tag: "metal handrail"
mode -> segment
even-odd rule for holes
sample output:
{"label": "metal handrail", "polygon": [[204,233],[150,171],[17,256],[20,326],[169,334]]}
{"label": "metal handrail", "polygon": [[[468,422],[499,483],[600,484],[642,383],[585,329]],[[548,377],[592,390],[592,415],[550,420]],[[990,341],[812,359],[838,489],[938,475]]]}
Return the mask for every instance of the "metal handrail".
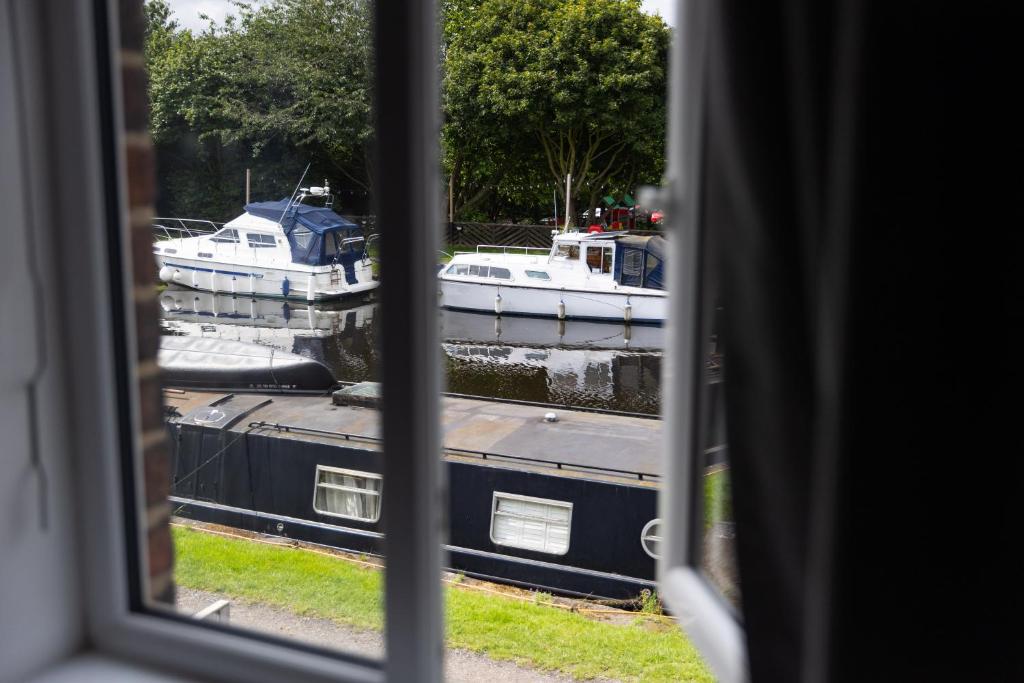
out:
{"label": "metal handrail", "polygon": [[[154,217],[152,228],[158,235],[162,232],[166,239],[178,239],[204,236],[212,234],[220,230],[225,224],[202,219],[190,219],[159,217]],[[161,225],[161,221],[169,223],[176,222],[178,226]],[[177,236],[172,236],[172,231]]]}
{"label": "metal handrail", "polygon": [[550,253],[550,248],[542,248],[523,246],[497,245],[485,245],[477,245],[475,251],[458,251],[454,252],[455,255],[474,254],[493,254],[497,252],[481,252],[481,249],[500,249],[503,256],[517,253],[521,251],[523,255],[530,255],[531,251],[546,255]]}

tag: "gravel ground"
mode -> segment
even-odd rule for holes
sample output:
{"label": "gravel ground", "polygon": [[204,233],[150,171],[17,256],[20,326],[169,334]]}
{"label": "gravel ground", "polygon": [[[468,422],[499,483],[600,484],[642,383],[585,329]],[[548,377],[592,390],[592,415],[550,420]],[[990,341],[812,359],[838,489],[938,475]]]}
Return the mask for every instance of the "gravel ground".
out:
{"label": "gravel ground", "polygon": [[[359,630],[325,619],[298,615],[279,608],[233,599],[227,596],[179,587],[177,589],[177,607],[182,613],[191,614],[222,598],[230,599],[230,621],[233,625],[261,631],[282,637],[295,639],[369,657],[381,658],[384,648],[382,635],[374,631]],[[447,649],[445,658],[446,680],[457,683],[476,683],[480,681],[501,681],[505,683],[551,683],[572,681],[572,677],[534,670],[508,662],[493,660],[483,655],[463,650]]]}

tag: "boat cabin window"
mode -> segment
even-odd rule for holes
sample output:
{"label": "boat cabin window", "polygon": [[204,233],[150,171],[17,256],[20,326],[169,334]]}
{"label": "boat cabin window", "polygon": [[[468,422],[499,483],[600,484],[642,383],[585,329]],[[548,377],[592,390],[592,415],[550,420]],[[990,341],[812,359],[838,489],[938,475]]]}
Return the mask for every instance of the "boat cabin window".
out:
{"label": "boat cabin window", "polygon": [[300,251],[305,252],[309,250],[313,236],[312,231],[301,227],[297,227],[291,232],[291,236],[296,246]]}
{"label": "boat cabin window", "polygon": [[271,248],[276,246],[276,241],[273,235],[254,233],[247,233],[247,238],[248,246],[252,248]]}
{"label": "boat cabin window", "polygon": [[548,273],[544,271],[526,270],[525,272],[528,277],[534,279],[547,280],[551,279]]}
{"label": "boat cabin window", "polygon": [[612,272],[613,252],[614,247],[602,245],[603,246],[588,246],[586,250],[586,260],[588,268],[591,273],[600,273],[609,274]]}
{"label": "boat cabin window", "polygon": [[368,522],[377,522],[380,517],[380,502],[382,479],[378,474],[342,469],[318,465],[316,472],[316,482],[314,496],[314,510],[321,514]]}
{"label": "boat cabin window", "polygon": [[530,497],[496,491],[493,496],[491,526],[491,540],[497,545],[519,548],[563,556],[569,549],[572,510],[573,504],[568,502]]}
{"label": "boat cabin window", "polygon": [[469,275],[469,264],[453,264],[446,270],[447,274],[458,275]]}
{"label": "boat cabin window", "polygon": [[653,519],[645,525],[641,533],[641,544],[646,554],[655,559],[660,559],[661,523],[661,519]]}
{"label": "boat cabin window", "polygon": [[511,274],[509,270],[505,268],[497,267],[490,267],[490,277],[500,279],[511,279]]}
{"label": "boat cabin window", "polygon": [[579,258],[580,248],[578,244],[559,244],[555,256],[560,259],[565,260],[576,260]]}
{"label": "boat cabin window", "polygon": [[211,241],[221,243],[239,243],[239,238],[237,230],[233,229],[222,229],[216,233],[211,237]]}

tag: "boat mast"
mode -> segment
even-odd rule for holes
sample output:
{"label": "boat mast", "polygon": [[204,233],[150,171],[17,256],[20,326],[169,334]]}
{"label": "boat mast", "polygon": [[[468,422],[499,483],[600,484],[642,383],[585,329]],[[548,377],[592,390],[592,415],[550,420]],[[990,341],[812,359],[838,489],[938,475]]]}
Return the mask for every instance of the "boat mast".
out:
{"label": "boat mast", "polygon": [[278,223],[283,228],[283,221],[288,211],[291,207],[295,199],[295,197],[299,191],[302,183],[311,165],[311,162],[309,162],[302,175],[286,206]]}

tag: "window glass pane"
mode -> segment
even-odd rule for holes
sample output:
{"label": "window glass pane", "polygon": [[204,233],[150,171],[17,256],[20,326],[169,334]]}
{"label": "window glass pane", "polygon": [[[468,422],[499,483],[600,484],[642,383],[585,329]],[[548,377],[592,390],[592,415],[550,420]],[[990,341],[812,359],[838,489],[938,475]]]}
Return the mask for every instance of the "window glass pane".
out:
{"label": "window glass pane", "polygon": [[239,242],[238,234],[236,230],[232,229],[226,229],[218,232],[211,238],[211,241],[221,243],[235,243]]}
{"label": "window glass pane", "polygon": [[376,292],[381,275],[373,235],[371,163],[374,156],[371,4],[360,0],[268,0],[243,6],[214,2],[202,19],[194,2],[148,0],[145,55],[151,112],[150,125],[157,161],[157,215],[167,216],[154,244],[161,314],[160,363],[170,455],[169,480],[176,610],[191,617],[222,600],[230,601],[230,617],[220,624],[377,658],[383,654],[383,502],[387,493],[381,455]]}
{"label": "window glass pane", "polygon": [[559,259],[575,260],[579,258],[579,245],[573,245],[559,244],[556,255]]}
{"label": "window glass pane", "polygon": [[527,270],[526,275],[530,278],[544,280],[550,280],[550,277],[548,273],[544,271]]}
{"label": "window glass pane", "polygon": [[561,501],[528,499],[495,492],[495,499],[491,525],[491,537],[495,544],[559,555],[566,553],[569,548],[570,529],[572,505]]}
{"label": "window glass pane", "polygon": [[380,476],[369,473],[355,473],[318,467],[314,509],[320,514],[336,516],[365,521],[375,522],[380,518],[381,484]]}
{"label": "window glass pane", "polygon": [[511,279],[511,272],[506,268],[497,267],[491,266],[489,276],[493,278],[504,279]]}

